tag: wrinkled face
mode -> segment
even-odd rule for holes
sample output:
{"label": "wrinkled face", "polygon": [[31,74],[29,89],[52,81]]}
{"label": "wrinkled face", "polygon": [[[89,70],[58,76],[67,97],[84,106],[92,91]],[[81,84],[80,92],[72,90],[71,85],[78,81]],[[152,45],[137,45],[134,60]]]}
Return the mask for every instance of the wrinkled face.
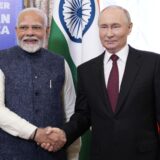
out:
{"label": "wrinkled face", "polygon": [[99,33],[102,45],[111,53],[115,53],[119,51],[120,49],[124,47],[127,42],[127,37],[131,31],[132,27],[132,23],[128,21],[127,17],[123,10],[122,10],[118,8],[108,8],[102,12],[99,18]]}
{"label": "wrinkled face", "polygon": [[47,32],[47,28],[48,27],[44,26],[44,21],[42,17],[35,12],[33,11],[31,12],[26,12],[22,13],[20,17],[19,18],[18,25],[16,28],[17,40],[20,47],[24,50],[28,52],[33,53],[40,49],[42,47],[43,47],[46,40]]}

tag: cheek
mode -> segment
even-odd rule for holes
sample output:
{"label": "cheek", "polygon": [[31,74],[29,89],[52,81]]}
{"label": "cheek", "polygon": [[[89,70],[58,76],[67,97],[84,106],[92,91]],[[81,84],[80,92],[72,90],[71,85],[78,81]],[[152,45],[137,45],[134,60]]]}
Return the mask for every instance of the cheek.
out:
{"label": "cheek", "polygon": [[106,35],[104,32],[99,32],[99,36],[101,41],[103,41],[105,39]]}
{"label": "cheek", "polygon": [[20,39],[22,39],[24,37],[24,33],[18,32],[17,34],[17,38]]}
{"label": "cheek", "polygon": [[128,35],[128,31],[126,30],[118,30],[120,31],[115,31],[115,35],[120,38],[122,38],[122,39],[127,37]]}
{"label": "cheek", "polygon": [[40,39],[44,39],[42,38],[46,37],[46,34],[42,32],[41,33],[37,33],[35,36]]}
{"label": "cheek", "polygon": [[122,41],[126,41],[127,39],[127,35],[125,34],[121,34],[117,37]]}

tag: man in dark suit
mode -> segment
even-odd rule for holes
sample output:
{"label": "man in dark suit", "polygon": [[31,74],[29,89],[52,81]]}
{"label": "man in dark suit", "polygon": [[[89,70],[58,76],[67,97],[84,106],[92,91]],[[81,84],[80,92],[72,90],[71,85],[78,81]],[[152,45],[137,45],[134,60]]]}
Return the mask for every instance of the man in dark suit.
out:
{"label": "man in dark suit", "polygon": [[[127,44],[127,38],[131,31],[132,25],[128,11],[118,6],[109,6],[102,11],[99,18],[99,32],[101,41],[106,50],[103,54],[85,63],[78,67],[78,81],[77,96],[75,114],[71,117],[70,122],[63,127],[67,138],[67,142],[66,146],[72,143],[76,138],[80,136],[91,126],[92,130],[91,160],[159,160],[159,150],[158,129],[157,125],[160,121],[160,58],[158,54],[145,51],[141,51],[133,48]],[[116,62],[112,63],[111,56],[116,54],[117,58]],[[110,76],[111,72],[114,72],[112,78],[110,83]]]}

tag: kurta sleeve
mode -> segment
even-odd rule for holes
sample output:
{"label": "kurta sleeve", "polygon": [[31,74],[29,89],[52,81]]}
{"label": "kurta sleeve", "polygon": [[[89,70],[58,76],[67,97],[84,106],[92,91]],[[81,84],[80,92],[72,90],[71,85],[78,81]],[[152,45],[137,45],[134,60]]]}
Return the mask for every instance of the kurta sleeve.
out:
{"label": "kurta sleeve", "polygon": [[14,136],[17,136],[21,138],[27,139],[31,138],[30,137],[37,127],[27,121],[19,116],[15,113],[10,110],[5,105],[4,101],[5,97],[4,98],[5,92],[5,77],[2,71],[0,69],[0,128],[6,132]]}

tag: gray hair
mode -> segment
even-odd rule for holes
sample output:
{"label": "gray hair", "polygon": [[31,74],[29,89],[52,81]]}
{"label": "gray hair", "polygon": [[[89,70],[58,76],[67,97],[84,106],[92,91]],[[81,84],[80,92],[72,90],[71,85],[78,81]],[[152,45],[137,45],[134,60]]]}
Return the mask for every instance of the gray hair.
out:
{"label": "gray hair", "polygon": [[38,14],[40,16],[41,16],[44,21],[44,26],[47,27],[48,25],[48,20],[47,15],[43,12],[44,11],[37,8],[31,7],[30,8],[26,8],[21,11],[20,12],[17,19],[16,25],[18,28],[20,16],[24,13],[29,12],[34,12]]}
{"label": "gray hair", "polygon": [[126,16],[126,17],[128,21],[128,23],[131,23],[131,18],[129,12],[124,8],[120,6],[116,5],[111,5],[106,7],[101,11],[100,15],[106,10],[112,8],[110,9],[115,8],[122,10]]}

